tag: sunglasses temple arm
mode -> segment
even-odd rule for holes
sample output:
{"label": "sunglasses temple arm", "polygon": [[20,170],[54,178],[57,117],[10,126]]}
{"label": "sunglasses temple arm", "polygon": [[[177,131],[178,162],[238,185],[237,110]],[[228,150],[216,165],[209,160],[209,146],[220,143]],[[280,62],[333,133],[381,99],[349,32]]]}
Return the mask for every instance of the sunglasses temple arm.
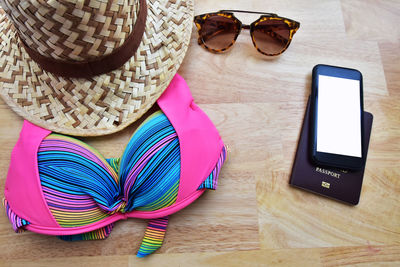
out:
{"label": "sunglasses temple arm", "polygon": [[252,11],[236,10],[221,10],[218,12],[234,12],[243,13],[258,14],[269,15],[273,16],[277,16],[277,14],[273,13],[260,12]]}

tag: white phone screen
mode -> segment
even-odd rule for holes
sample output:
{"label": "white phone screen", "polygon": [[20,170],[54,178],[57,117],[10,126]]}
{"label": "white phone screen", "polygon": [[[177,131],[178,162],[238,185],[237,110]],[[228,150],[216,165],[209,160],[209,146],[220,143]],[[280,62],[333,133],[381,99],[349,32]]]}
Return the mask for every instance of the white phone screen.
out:
{"label": "white phone screen", "polygon": [[362,158],[361,141],[361,119],[360,96],[360,81],[351,79],[341,78],[323,75],[319,75],[317,117],[317,151],[334,154],[357,157]]}

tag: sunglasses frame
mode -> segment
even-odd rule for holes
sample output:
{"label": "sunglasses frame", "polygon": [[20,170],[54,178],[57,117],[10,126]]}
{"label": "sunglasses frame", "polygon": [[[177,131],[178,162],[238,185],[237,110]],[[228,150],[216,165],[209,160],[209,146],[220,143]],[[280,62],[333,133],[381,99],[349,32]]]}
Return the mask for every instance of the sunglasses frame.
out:
{"label": "sunglasses frame", "polygon": [[[249,29],[251,38],[254,46],[259,53],[269,56],[276,56],[282,54],[289,46],[292,40],[293,36],[300,27],[300,23],[296,21],[283,17],[278,16],[277,14],[271,13],[260,12],[239,10],[221,10],[217,12],[207,13],[195,16],[194,19],[195,24],[198,30],[198,44],[211,52],[220,53],[225,51],[232,47],[240,33],[242,29]],[[272,54],[267,53],[262,51],[257,45],[254,36],[254,30],[257,25],[262,22],[267,20],[277,20],[282,21],[287,24],[290,30],[288,41],[284,48],[278,53]],[[214,49],[207,46],[200,35],[200,31],[205,21],[212,16],[220,16],[228,18],[233,20],[233,22],[240,26],[234,38],[230,44],[226,48],[220,49]],[[251,25],[244,24],[238,19],[234,15],[235,12],[240,13],[261,14],[261,16],[255,21],[250,24]]]}

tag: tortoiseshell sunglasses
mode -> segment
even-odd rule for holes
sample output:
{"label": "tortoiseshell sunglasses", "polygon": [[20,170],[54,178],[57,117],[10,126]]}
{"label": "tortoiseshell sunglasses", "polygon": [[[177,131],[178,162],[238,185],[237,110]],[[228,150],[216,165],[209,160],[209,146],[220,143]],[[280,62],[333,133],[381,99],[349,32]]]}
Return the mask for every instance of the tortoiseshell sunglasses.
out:
{"label": "tortoiseshell sunglasses", "polygon": [[[295,33],[300,28],[300,23],[290,19],[282,17],[272,13],[268,13],[237,10],[222,10],[217,12],[204,14],[195,16],[194,21],[198,29],[198,44],[210,51],[218,53],[225,51],[232,46],[235,42],[242,29],[249,29],[253,44],[258,51],[263,54],[269,56],[275,56],[284,52],[288,47]],[[260,18],[249,25],[243,24],[233,14],[233,12],[261,14]]]}

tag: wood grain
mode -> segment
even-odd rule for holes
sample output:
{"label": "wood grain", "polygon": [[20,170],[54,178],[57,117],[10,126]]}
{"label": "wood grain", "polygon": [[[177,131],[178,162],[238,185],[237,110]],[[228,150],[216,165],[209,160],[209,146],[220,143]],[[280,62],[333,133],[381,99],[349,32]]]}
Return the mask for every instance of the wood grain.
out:
{"label": "wood grain", "polygon": [[257,250],[226,252],[192,253],[182,253],[156,254],[151,257],[145,258],[137,258],[133,256],[114,256],[80,257],[48,258],[36,259],[31,261],[27,260],[15,260],[8,266],[61,266],[80,265],[84,264],[88,267],[95,266],[167,266],[271,266],[279,265],[290,266],[335,266],[339,265],[344,266],[363,266],[367,265],[392,266],[399,265],[400,261],[398,255],[400,252],[400,248],[395,246],[364,246],[358,247],[355,246],[351,247],[329,248],[289,249],[279,249],[269,250],[263,249]]}
{"label": "wood grain", "polygon": [[[243,31],[232,49],[223,54],[212,54],[197,45],[197,33],[193,32],[187,55],[179,71],[189,85],[195,100],[215,124],[225,142],[229,147],[229,159],[222,169],[218,191],[207,193],[189,207],[172,216],[163,246],[153,255],[144,259],[134,257],[145,229],[145,220],[127,220],[118,222],[107,240],[68,243],[52,237],[30,233],[14,234],[5,214],[0,215],[0,266],[69,266],[73,265],[100,266],[267,266],[274,265],[297,266],[335,266],[339,265],[358,266],[365,265],[400,266],[400,34],[399,30],[400,14],[399,1],[346,0],[264,1],[257,0],[249,1],[205,0],[196,2],[195,14],[229,8],[273,12],[302,22],[288,50],[278,58],[265,58],[254,49],[247,31]],[[312,66],[322,63],[359,69],[364,75],[365,110],[374,114],[373,128],[363,186],[359,205],[353,207],[297,189],[291,188],[288,184],[307,99],[310,92]],[[11,152],[23,121],[0,100],[0,146],[4,149],[0,156],[0,191],[3,191]],[[126,129],[110,136],[83,139],[107,157],[118,157],[123,150],[130,136],[144,118]],[[238,18],[245,23],[253,22],[258,16],[237,13]]]}

